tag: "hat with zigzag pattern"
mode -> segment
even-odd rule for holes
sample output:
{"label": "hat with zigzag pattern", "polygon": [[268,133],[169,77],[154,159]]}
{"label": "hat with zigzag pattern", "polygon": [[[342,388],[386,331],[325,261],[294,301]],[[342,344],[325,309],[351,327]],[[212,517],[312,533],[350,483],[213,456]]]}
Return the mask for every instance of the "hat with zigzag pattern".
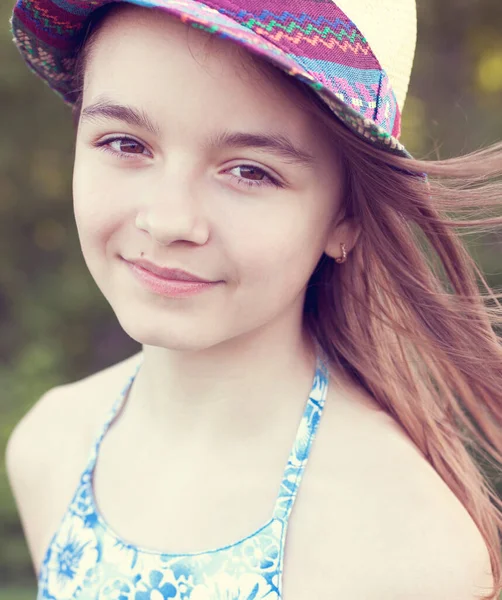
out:
{"label": "hat with zigzag pattern", "polygon": [[[337,117],[364,140],[392,153],[407,157],[411,156],[399,141],[401,118],[413,61],[416,39],[416,15],[415,0],[242,0],[118,0],[143,7],[161,9],[188,24],[239,44],[314,89]],[[11,25],[14,41],[29,67],[70,105],[75,102],[74,67],[86,32],[88,19],[94,11],[108,4],[112,0],[17,0],[12,14]]]}

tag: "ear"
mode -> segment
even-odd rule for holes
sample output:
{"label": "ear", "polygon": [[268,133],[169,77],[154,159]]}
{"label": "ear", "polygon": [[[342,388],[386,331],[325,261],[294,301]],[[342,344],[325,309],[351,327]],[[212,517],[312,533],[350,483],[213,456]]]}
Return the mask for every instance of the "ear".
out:
{"label": "ear", "polygon": [[355,245],[361,233],[361,226],[352,218],[344,218],[337,225],[332,228],[328,235],[325,250],[324,250],[327,255],[333,258],[337,258],[342,256],[341,243],[345,244],[345,248],[348,255]]}

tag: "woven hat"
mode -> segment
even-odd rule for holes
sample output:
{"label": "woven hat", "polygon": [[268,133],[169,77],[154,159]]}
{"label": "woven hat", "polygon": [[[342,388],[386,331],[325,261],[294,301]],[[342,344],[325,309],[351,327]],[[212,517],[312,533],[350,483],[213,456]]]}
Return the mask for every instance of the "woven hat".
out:
{"label": "woven hat", "polygon": [[[399,141],[402,111],[408,87],[416,44],[416,0],[321,0],[118,0],[145,7],[161,9],[188,24],[239,44],[314,89],[335,115],[364,140],[397,155],[411,156]],[[17,0],[12,14],[11,25],[14,41],[29,67],[69,104],[75,102],[74,69],[79,50],[86,32],[87,21],[93,11],[111,2],[111,0]]]}

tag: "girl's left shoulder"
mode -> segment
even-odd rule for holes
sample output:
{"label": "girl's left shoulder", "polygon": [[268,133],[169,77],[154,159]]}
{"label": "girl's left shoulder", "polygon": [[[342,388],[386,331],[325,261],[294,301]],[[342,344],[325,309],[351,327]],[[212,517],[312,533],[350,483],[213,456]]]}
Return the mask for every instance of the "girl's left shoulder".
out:
{"label": "girl's left shoulder", "polygon": [[[491,590],[493,579],[487,545],[467,510],[399,425],[364,391],[330,385],[323,418],[311,457],[312,462],[305,475],[306,490],[303,498],[298,499],[298,509],[308,515],[304,521],[306,529],[319,534],[315,537],[324,548],[317,555],[329,557],[344,565],[347,582],[354,576],[358,581],[357,571],[362,565],[374,587],[368,589],[369,597],[378,598],[379,582],[386,600],[410,598],[417,600],[476,600]],[[337,593],[348,593],[348,588]]]}

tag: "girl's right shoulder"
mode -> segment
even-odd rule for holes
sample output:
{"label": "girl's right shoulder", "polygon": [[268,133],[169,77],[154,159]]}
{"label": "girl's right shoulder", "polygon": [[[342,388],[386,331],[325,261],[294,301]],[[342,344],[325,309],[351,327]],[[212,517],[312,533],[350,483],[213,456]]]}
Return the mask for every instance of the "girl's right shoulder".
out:
{"label": "girl's right shoulder", "polygon": [[91,437],[105,417],[117,396],[126,383],[140,357],[141,352],[111,366],[76,381],[54,387],[43,394],[32,406],[15,426],[8,439],[6,450],[6,460],[14,461],[26,452],[29,457],[33,457],[33,452],[39,453],[51,448],[61,436],[66,436],[69,431],[83,435],[88,427]]}
{"label": "girl's right shoulder", "polygon": [[127,381],[140,357],[140,353],[80,380],[52,388],[41,396],[15,426],[8,438],[5,453],[5,462],[8,480],[13,494],[35,569],[37,572],[45,548],[59,522],[75,490],[81,473],[86,465],[92,445],[115,400]]}

